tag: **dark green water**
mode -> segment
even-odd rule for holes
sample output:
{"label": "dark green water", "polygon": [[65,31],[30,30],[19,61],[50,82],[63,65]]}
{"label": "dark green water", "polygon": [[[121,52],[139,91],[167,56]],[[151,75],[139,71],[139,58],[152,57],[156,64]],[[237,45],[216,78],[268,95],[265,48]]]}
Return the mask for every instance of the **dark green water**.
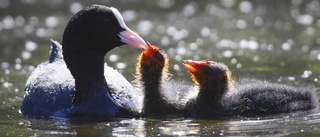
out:
{"label": "dark green water", "polygon": [[[244,136],[315,136],[320,133],[320,113],[316,112],[297,113],[255,118],[236,117],[217,120],[170,119],[166,120],[152,119],[129,119],[109,122],[76,124],[24,118],[18,111],[21,104],[26,80],[37,64],[48,60],[48,54],[50,47],[50,39],[60,41],[65,25],[73,13],[86,6],[94,3],[101,4],[118,8],[125,18],[128,27],[137,32],[146,40],[158,46],[165,51],[170,59],[170,72],[174,75],[172,79],[190,81],[190,76],[180,63],[184,59],[208,59],[223,62],[229,66],[235,78],[250,77],[269,80],[275,82],[297,85],[314,85],[320,89],[320,2],[316,0],[293,0],[289,1],[267,0],[257,0],[247,1],[227,0],[215,1],[205,0],[200,2],[185,0],[161,0],[157,1],[139,0],[119,1],[105,0],[85,1],[41,0],[0,0],[0,132],[1,136],[97,136],[157,136],[170,135],[183,136],[188,135],[203,136],[207,135]],[[140,51],[127,48],[123,46],[110,52],[105,59],[107,63],[122,72],[128,80],[133,80],[134,66],[137,57]]]}

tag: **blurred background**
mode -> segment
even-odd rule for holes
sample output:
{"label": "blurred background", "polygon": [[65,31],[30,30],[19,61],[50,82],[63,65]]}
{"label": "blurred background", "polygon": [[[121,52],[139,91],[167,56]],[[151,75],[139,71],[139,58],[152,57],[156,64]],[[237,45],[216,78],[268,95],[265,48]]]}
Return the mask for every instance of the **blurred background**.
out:
{"label": "blurred background", "polygon": [[[236,80],[246,77],[262,79],[281,83],[313,85],[319,87],[320,71],[320,0],[288,0],[284,1],[274,0],[204,0],[200,1],[184,0],[159,0],[155,1],[145,0],[93,0],[89,1],[61,0],[0,0],[0,104],[0,118],[5,120],[0,121],[1,133],[13,133],[30,131],[24,127],[30,126],[18,112],[22,99],[24,86],[27,78],[35,67],[40,63],[49,60],[50,38],[60,42],[65,27],[71,16],[86,6],[93,4],[99,4],[117,8],[122,14],[128,27],[137,32],[141,37],[162,49],[170,59],[170,71],[173,75],[171,79],[190,81],[190,76],[180,63],[184,59],[191,59],[195,60],[208,59],[225,63],[232,70]],[[123,46],[110,51],[105,59],[109,66],[116,68],[130,81],[134,79],[133,74],[135,70],[136,59],[141,51],[127,48]]]}

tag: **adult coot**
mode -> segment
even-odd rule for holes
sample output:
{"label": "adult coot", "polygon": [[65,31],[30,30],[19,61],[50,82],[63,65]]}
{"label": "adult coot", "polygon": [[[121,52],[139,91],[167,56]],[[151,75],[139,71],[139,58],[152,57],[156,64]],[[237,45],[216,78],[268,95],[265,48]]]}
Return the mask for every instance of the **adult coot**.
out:
{"label": "adult coot", "polygon": [[91,5],[80,11],[71,18],[64,31],[62,42],[62,50],[60,44],[52,40],[52,47],[49,62],[41,63],[32,73],[28,79],[26,85],[24,98],[20,109],[22,114],[29,117],[40,118],[102,118],[133,117],[138,116],[141,110],[141,103],[132,86],[122,75],[115,70],[107,66],[104,62],[104,56],[111,50],[116,47],[127,44],[137,48],[147,48],[146,44],[142,38],[128,28],[125,24],[121,15],[117,9],[100,5]]}

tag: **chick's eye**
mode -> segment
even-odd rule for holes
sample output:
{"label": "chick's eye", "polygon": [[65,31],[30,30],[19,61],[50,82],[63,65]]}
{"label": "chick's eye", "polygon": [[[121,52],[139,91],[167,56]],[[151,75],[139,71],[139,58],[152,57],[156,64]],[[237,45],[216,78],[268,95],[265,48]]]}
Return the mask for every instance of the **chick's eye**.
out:
{"label": "chick's eye", "polygon": [[211,69],[212,68],[205,67],[203,70],[206,74],[210,75],[211,74],[212,76],[213,73]]}
{"label": "chick's eye", "polygon": [[156,53],[155,56],[158,60],[163,61],[164,59],[163,55],[159,53]]}
{"label": "chick's eye", "polygon": [[217,75],[222,72],[221,71],[219,68],[217,68],[213,67],[215,68],[205,67],[203,71],[208,75]]}

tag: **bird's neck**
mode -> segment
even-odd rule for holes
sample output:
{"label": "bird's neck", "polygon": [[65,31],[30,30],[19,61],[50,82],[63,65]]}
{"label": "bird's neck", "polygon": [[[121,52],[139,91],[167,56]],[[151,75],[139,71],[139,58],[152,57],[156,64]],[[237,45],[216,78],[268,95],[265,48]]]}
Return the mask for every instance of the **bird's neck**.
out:
{"label": "bird's neck", "polygon": [[141,78],[140,79],[140,83],[144,92],[144,96],[145,94],[143,101],[144,106],[143,107],[143,113],[147,115],[159,115],[160,112],[154,110],[155,107],[158,107],[160,109],[164,107],[165,107],[164,101],[162,95],[163,97],[162,89],[163,91],[162,83],[166,82],[165,81],[165,79],[163,79],[163,74],[164,76],[162,69],[164,68],[161,68],[153,66],[154,67],[148,66],[144,66],[142,65],[140,69]]}
{"label": "bird's neck", "polygon": [[103,56],[100,55],[100,56],[94,53],[87,52],[85,53],[77,53],[66,56],[64,56],[65,61],[72,74],[75,79],[75,87],[76,89],[73,101],[74,104],[80,104],[85,102],[91,98],[97,92],[105,91],[105,88],[107,88],[107,84],[104,75],[104,61]]}
{"label": "bird's neck", "polygon": [[142,65],[140,69],[141,77],[141,81],[142,85],[144,88],[146,98],[150,99],[155,98],[159,98],[160,93],[161,89],[162,82],[164,81],[163,76],[162,68],[156,67],[144,66]]}
{"label": "bird's neck", "polygon": [[149,58],[143,54],[140,54],[139,58],[138,56],[138,61],[136,67],[136,78],[133,82],[139,85],[141,85],[144,90],[145,94],[145,98],[151,99],[155,98],[159,98],[160,93],[161,89],[161,86],[163,82],[169,79],[168,76],[169,75],[168,70],[168,60],[166,59],[163,66],[153,60]]}
{"label": "bird's neck", "polygon": [[232,89],[232,81],[224,80],[208,80],[200,83],[200,91],[198,95],[198,100],[200,100],[213,105],[218,104],[221,100],[224,94],[225,94]]}

